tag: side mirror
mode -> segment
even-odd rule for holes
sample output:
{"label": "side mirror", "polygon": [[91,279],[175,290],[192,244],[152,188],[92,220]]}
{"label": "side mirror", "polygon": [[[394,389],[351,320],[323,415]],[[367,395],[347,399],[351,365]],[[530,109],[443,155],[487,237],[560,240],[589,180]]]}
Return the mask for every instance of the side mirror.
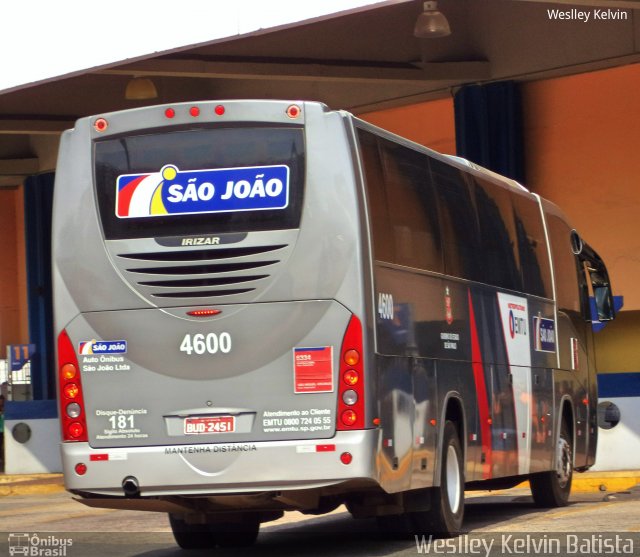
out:
{"label": "side mirror", "polygon": [[593,289],[598,321],[609,321],[615,319],[615,312],[612,292],[609,285],[604,286],[594,285]]}

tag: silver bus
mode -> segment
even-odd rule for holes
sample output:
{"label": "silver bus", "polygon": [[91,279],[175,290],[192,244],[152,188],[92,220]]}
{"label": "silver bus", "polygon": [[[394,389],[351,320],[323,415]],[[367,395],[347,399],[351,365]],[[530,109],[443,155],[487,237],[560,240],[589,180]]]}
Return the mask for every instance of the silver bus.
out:
{"label": "silver bus", "polygon": [[176,541],[183,549],[254,543],[260,525],[292,510],[318,515],[344,504],[355,517],[377,517],[382,527],[454,535],[462,527],[465,489],[507,488],[529,479],[534,500],[545,507],[567,504],[573,472],[589,469],[595,457],[597,389],[593,353],[592,323],[615,317],[606,265],[554,205],[514,182],[459,158],[442,155],[316,102],[254,101],[206,102],[148,107],[83,118],[62,137],[55,185],[53,255],[62,450],[66,487],[89,506],[167,512]]}

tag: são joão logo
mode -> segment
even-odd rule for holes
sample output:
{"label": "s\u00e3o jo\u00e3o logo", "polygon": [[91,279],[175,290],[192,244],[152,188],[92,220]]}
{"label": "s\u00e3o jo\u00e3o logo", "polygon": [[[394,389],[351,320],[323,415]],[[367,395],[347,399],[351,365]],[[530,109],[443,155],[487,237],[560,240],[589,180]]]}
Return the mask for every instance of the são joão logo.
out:
{"label": "s\u00e3o jo\u00e3o logo", "polygon": [[155,217],[159,216],[210,213],[283,209],[288,206],[289,196],[289,169],[286,165],[181,171],[175,165],[164,165],[159,172],[144,174],[131,174],[118,176],[116,183],[116,217],[124,218]]}

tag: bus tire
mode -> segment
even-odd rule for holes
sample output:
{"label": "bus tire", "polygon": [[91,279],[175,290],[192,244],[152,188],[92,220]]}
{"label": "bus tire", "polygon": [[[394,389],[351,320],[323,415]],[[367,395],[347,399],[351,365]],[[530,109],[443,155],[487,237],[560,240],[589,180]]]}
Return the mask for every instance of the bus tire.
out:
{"label": "bus tire", "polygon": [[573,450],[570,432],[567,422],[563,419],[555,453],[555,470],[537,474],[530,475],[530,486],[534,501],[537,506],[549,508],[567,506],[569,499],[573,473]]}
{"label": "bus tire", "polygon": [[431,507],[429,511],[421,511],[412,514],[413,524],[417,532],[432,534],[439,537],[451,537],[458,534],[461,530],[464,513],[464,459],[457,428],[453,421],[446,421],[443,432],[442,459],[440,478],[440,486],[431,488]]}
{"label": "bus tire", "polygon": [[216,547],[217,543],[215,536],[209,529],[207,524],[189,524],[184,519],[177,515],[169,514],[169,520],[174,538],[179,547],[186,550],[207,549]]}

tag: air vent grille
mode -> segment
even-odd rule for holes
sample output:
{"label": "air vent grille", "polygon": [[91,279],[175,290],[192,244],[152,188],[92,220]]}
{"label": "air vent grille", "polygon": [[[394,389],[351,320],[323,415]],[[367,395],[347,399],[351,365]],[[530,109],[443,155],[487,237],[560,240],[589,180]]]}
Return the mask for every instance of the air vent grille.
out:
{"label": "air vent grille", "polygon": [[127,253],[118,252],[117,257],[125,276],[138,292],[144,296],[159,301],[163,299],[182,299],[196,302],[204,300],[257,292],[265,287],[273,273],[284,257],[287,244],[265,245],[267,246],[228,247],[197,249],[185,249],[149,252]]}

